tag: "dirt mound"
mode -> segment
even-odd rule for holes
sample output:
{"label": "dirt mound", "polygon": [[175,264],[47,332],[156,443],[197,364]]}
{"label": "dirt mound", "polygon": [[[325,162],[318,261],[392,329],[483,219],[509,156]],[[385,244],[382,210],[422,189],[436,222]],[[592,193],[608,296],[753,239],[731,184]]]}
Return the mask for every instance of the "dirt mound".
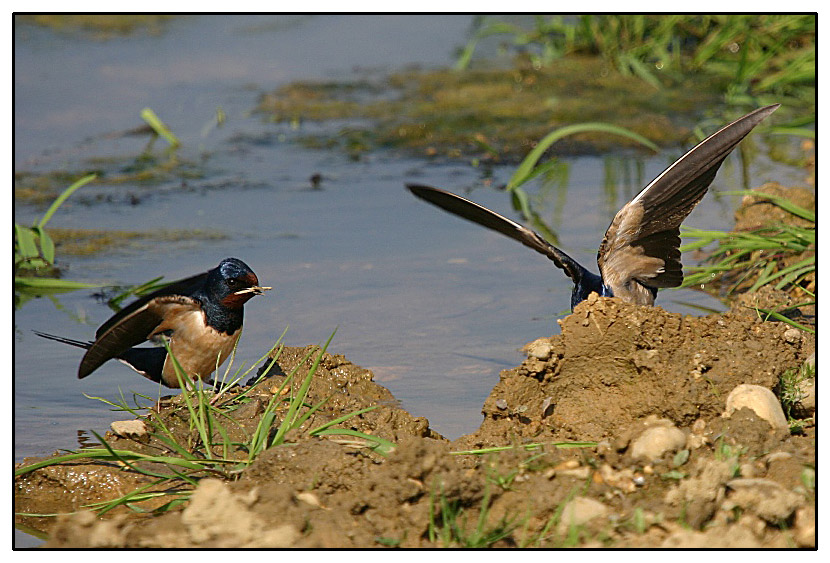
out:
{"label": "dirt mound", "polygon": [[656,307],[641,307],[594,295],[576,307],[573,314],[559,321],[562,335],[539,339],[525,346],[528,357],[520,366],[502,372],[500,380],[484,404],[485,419],[480,429],[465,440],[473,444],[507,443],[516,438],[575,440],[598,440],[611,437],[638,419],[654,414],[668,419],[680,426],[689,426],[699,418],[710,419],[723,413],[726,396],[739,384],[756,384],[772,389],[783,371],[799,364],[812,352],[813,344],[799,334],[792,339],[786,325],[779,323],[761,323],[757,315],[733,314],[702,317],[681,316]]}
{"label": "dirt mound", "polygon": [[[485,418],[479,431],[450,443],[429,429],[428,422],[402,411],[388,391],[372,381],[372,374],[338,355],[324,355],[306,401],[311,405],[329,399],[285,444],[268,449],[234,479],[202,478],[183,508],[137,517],[121,506],[98,518],[86,511],[54,519],[17,517],[24,525],[49,531],[48,547],[426,547],[443,546],[786,547],[815,545],[815,437],[810,424],[800,436],[775,427],[746,407],[724,419],[727,395],[738,385],[751,384],[772,390],[784,371],[799,367],[813,351],[815,341],[785,326],[740,313],[694,318],[593,296],[560,322],[563,334],[527,344],[528,359],[504,373],[483,407]],[[39,469],[16,479],[16,512],[73,512],[94,501],[112,499],[151,481],[114,464],[80,462]],[[250,392],[251,399],[233,413],[241,428],[251,429],[287,374],[302,362],[298,375],[306,373],[313,360],[302,360],[312,348],[286,348],[279,359],[279,370]],[[342,423],[348,429],[393,440],[397,448],[385,457],[354,442],[309,436],[304,430],[374,404],[377,408]],[[113,448],[151,450],[154,442],[106,436]],[[183,412],[176,397],[160,409],[171,421]],[[492,450],[467,453],[472,447]]]}

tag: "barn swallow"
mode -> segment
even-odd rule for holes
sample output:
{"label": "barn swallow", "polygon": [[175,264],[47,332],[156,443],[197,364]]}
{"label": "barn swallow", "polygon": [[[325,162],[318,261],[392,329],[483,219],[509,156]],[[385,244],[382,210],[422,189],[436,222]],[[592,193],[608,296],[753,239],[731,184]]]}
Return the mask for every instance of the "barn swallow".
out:
{"label": "barn swallow", "polygon": [[781,105],[775,104],[758,109],[732,122],[702,141],[667,168],[644,188],[615,215],[598,250],[597,259],[600,275],[592,273],[532,230],[466,199],[443,190],[422,185],[407,184],[407,188],[416,196],[451,213],[503,234],[547,256],[570,277],[574,284],[571,297],[572,309],[592,292],[605,296],[617,297],[627,302],[652,306],[659,288],[676,287],[682,284],[683,274],[680,259],[680,225],[703,197],[725,158],[751,130]]}
{"label": "barn swallow", "polygon": [[172,388],[180,388],[179,379],[165,347],[145,348],[134,347],[145,341],[166,339],[170,350],[186,374],[191,378],[204,380],[227,359],[240,337],[243,323],[244,305],[250,298],[272,288],[260,286],[256,274],[243,262],[235,258],[226,258],[215,268],[207,272],[174,282],[133,302],[114,315],[98,328],[94,342],[85,342],[34,331],[40,336],[87,350],[79,366],[78,377],[84,378],[110,359],[117,359],[148,379]]}

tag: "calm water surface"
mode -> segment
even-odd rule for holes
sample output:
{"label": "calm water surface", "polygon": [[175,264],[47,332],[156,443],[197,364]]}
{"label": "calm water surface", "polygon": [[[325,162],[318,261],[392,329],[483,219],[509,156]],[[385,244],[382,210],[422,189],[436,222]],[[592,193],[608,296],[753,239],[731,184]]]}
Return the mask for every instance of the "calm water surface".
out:
{"label": "calm water surface", "polygon": [[[204,164],[204,178],[149,185],[100,185],[83,187],[60,210],[49,226],[146,231],[156,229],[200,229],[223,235],[212,240],[149,241],[83,258],[63,255],[68,278],[116,284],[136,284],[163,274],[168,281],[206,270],[228,255],[243,258],[274,291],[250,301],[237,358],[251,362],[267,350],[287,325],[288,345],[320,344],[337,328],[331,350],[373,371],[411,413],[429,418],[434,429],[452,438],[474,430],[481,421],[480,407],[502,369],[518,364],[523,343],[558,332],[555,318],[569,307],[570,283],[547,259],[503,237],[447,215],[416,200],[402,188],[405,181],[429,183],[460,191],[480,184],[481,172],[467,163],[443,164],[374,151],[357,163],[334,152],[306,150],[284,141],[287,126],[268,124],[251,112],[261,93],[299,79],[350,79],[359,68],[391,71],[407,65],[447,66],[468,35],[470,16],[251,16],[229,17],[203,16],[172,21],[162,36],[137,36],[100,41],[22,25],[15,28],[15,166],[18,171],[82,169],[91,157],[138,154],[147,140],[107,136],[139,126],[140,109],[151,106],[183,141],[180,157]],[[32,328],[86,340],[112,312],[87,290],[27,302],[14,316],[14,458],[47,454],[59,448],[76,448],[89,429],[104,433],[112,420],[124,417],[85,395],[116,399],[120,390],[156,396],[159,388],[113,361],[82,382],[75,377],[81,351],[33,336]],[[643,162],[643,176],[605,192],[603,159],[578,157],[569,161],[571,183],[553,212],[564,250],[593,268],[596,249],[615,210],[682,152],[678,148]],[[687,225],[722,229],[731,226],[734,201],[716,192],[742,187],[737,158],[729,160]],[[700,314],[687,303],[720,309],[719,303],[695,291],[662,291],[658,303],[671,311]],[[750,166],[750,182],[798,179],[797,173],[758,159]],[[478,188],[470,197],[511,217],[508,198],[497,190]],[[44,208],[17,203],[14,220],[29,225]],[[228,115],[224,128],[209,128],[218,106]],[[495,169],[495,184],[506,182],[512,168]],[[322,189],[310,190],[309,176],[323,174]]]}

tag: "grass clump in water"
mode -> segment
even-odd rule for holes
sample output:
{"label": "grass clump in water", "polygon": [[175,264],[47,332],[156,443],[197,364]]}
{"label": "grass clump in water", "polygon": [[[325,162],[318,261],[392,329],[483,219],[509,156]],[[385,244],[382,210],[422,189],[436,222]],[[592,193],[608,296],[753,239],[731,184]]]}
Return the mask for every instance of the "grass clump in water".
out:
{"label": "grass clump in water", "polygon": [[175,16],[167,15],[139,14],[36,14],[15,16],[16,21],[23,22],[64,31],[72,31],[79,30],[91,34],[100,39],[108,39],[114,36],[129,35],[141,31],[156,35],[160,34],[164,30],[167,23]]}
{"label": "grass clump in water", "polygon": [[[665,115],[690,109],[690,97],[699,103],[713,97],[699,89],[684,88],[668,89],[656,102],[652,91],[635,78],[621,75],[598,58],[576,57],[550,68],[485,69],[459,72],[448,69],[426,71],[408,70],[377,79],[337,84],[304,82],[291,84],[264,96],[257,108],[273,121],[286,124],[298,134],[299,141],[309,146],[342,149],[357,157],[374,147],[396,148],[422,155],[451,158],[474,157],[484,160],[517,161],[525,156],[545,134],[556,128],[584,121],[600,121],[630,130],[659,144],[677,144],[688,136],[690,128],[674,126]],[[578,131],[558,147],[560,152],[574,154],[593,153],[619,147],[639,147],[639,143],[622,137],[616,138],[594,131]],[[339,127],[335,132],[316,132],[304,123],[308,121],[336,121]]]}

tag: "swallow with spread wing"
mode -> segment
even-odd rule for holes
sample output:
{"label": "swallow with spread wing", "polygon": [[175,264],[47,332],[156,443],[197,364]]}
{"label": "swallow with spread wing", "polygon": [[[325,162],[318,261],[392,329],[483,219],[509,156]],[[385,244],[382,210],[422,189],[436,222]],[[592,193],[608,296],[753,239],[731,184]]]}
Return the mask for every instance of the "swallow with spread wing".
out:
{"label": "swallow with spread wing", "polygon": [[758,109],[725,126],[691,149],[654,179],[615,215],[598,250],[597,259],[600,275],[591,272],[530,229],[466,199],[443,190],[423,185],[407,184],[407,188],[416,196],[451,213],[503,234],[547,256],[570,277],[574,285],[571,297],[572,309],[592,292],[620,298],[627,302],[644,305],[653,305],[658,288],[678,287],[683,281],[680,247],[680,225],[706,193],[724,159],[750,131],[780,106],[776,104]]}
{"label": "swallow with spread wing", "polygon": [[97,330],[95,342],[85,342],[35,331],[39,336],[74,346],[87,349],[78,369],[78,378],[86,377],[110,359],[117,359],[152,381],[174,388],[180,387],[179,380],[165,347],[141,348],[135,346],[145,341],[166,339],[170,350],[189,378],[206,380],[229,356],[241,334],[243,322],[244,305],[250,298],[272,288],[260,286],[256,274],[243,262],[235,258],[227,258],[211,271],[174,282],[133,302],[110,318]]}

